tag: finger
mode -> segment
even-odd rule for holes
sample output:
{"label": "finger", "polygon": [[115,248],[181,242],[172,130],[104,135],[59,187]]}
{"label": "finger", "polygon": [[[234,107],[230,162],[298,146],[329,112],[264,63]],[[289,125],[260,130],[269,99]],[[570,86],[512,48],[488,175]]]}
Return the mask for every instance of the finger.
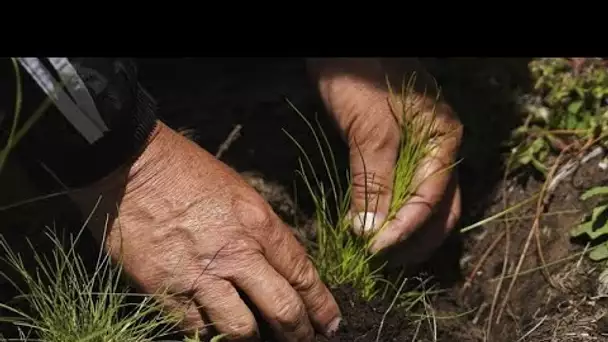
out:
{"label": "finger", "polygon": [[193,335],[198,332],[199,336],[206,336],[208,333],[208,325],[204,320],[195,301],[184,296],[170,295],[163,295],[159,300],[164,310],[170,317],[174,317],[179,323],[180,328],[188,335]]}
{"label": "finger", "polygon": [[446,192],[446,196],[440,205],[439,212],[422,228],[413,234],[403,245],[393,249],[388,257],[390,264],[398,267],[406,264],[411,266],[426,261],[430,256],[443,242],[456,225],[457,222],[460,217],[461,203],[460,188],[451,186]]}
{"label": "finger", "polygon": [[341,318],[340,309],[331,293],[321,280],[316,269],[303,248],[285,225],[280,222],[275,239],[271,239],[264,244],[266,257],[271,266],[286,279],[290,286],[298,292],[309,318],[315,329],[329,338],[337,331]]}
{"label": "finger", "polygon": [[214,329],[220,334],[225,334],[224,340],[252,341],[259,337],[257,326],[254,315],[243,301],[234,287],[230,282],[222,279],[216,279],[199,286],[194,296],[199,305],[200,310],[204,311],[205,316],[209,319]]}
{"label": "finger", "polygon": [[372,252],[377,252],[404,240],[426,222],[437,209],[436,207],[443,197],[447,187],[453,175],[449,168],[452,166],[456,152],[456,142],[448,136],[438,138],[443,139],[430,153],[421,163],[416,172],[413,184],[420,184],[413,195],[396,214],[394,218],[376,235],[370,248]]}
{"label": "finger", "polygon": [[296,341],[312,341],[314,337],[314,330],[308,318],[305,306],[297,292],[293,288],[274,268],[270,266],[261,254],[248,261],[250,267],[245,272],[235,275],[234,282],[250,299],[259,310],[273,330],[277,338],[281,341],[289,342]]}
{"label": "finger", "polygon": [[372,127],[371,131],[364,134],[353,134],[353,136],[366,137],[371,138],[358,141],[350,141],[350,167],[352,174],[352,197],[351,208],[353,223],[353,230],[358,234],[364,234],[369,233],[382,224],[388,212],[392,194],[393,184],[394,167],[399,145],[399,136],[398,125],[391,115],[386,104],[382,104],[386,109],[383,114],[387,117]]}

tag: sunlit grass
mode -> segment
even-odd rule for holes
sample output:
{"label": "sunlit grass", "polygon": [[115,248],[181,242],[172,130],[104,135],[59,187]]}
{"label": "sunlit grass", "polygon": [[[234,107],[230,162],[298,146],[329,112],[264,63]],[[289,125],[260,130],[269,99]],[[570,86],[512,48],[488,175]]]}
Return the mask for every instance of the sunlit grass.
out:
{"label": "sunlit grass", "polygon": [[[287,133],[299,149],[303,157],[299,159],[300,168],[297,172],[302,179],[314,203],[315,208],[316,240],[312,243],[311,256],[324,282],[333,287],[349,285],[356,289],[363,299],[371,300],[381,293],[386,294],[388,288],[398,289],[381,274],[385,264],[372,262],[376,254],[369,251],[374,235],[358,235],[353,232],[353,223],[350,214],[352,185],[342,189],[339,173],[331,146],[318,120],[315,127],[290,101],[292,107],[302,118],[310,129],[316,142],[329,184],[323,184],[307,152],[292,136]],[[411,198],[418,186],[416,172],[438,142],[434,140],[436,118],[434,109],[431,113],[422,113],[423,104],[411,102],[416,76],[414,73],[407,83],[403,82],[400,92],[395,94],[389,82],[389,96],[387,100],[401,132],[399,150],[395,170],[393,193],[387,220],[391,220],[402,206]],[[366,203],[369,212],[377,212],[377,203]],[[351,185],[350,176],[347,172],[346,178]]]}
{"label": "sunlit grass", "polygon": [[[121,268],[119,264],[113,264],[107,255],[100,252],[93,273],[88,270],[84,261],[75,250],[80,234],[70,238],[69,246],[65,246],[55,232],[48,229],[45,235],[50,241],[53,248],[50,256],[39,253],[34,245],[27,239],[36,264],[35,273],[28,269],[20,255],[11,249],[4,237],[0,237],[0,247],[6,255],[4,260],[21,278],[17,281],[2,274],[21,294],[17,299],[25,300],[29,309],[22,311],[13,306],[0,303],[0,308],[12,313],[14,317],[1,317],[1,321],[12,324],[18,328],[23,337],[31,335],[36,336],[36,340],[51,342],[82,341],[120,341],[131,342],[150,341],[169,333],[179,322],[179,317],[162,313],[160,303],[152,296],[131,294],[127,286],[121,284]],[[20,287],[17,282],[25,284],[25,288]]]}

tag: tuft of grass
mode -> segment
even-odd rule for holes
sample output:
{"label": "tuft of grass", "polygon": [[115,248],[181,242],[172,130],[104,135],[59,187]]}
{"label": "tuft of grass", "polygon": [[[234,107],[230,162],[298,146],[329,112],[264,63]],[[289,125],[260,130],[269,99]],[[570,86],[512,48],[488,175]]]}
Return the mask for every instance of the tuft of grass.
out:
{"label": "tuft of grass", "polygon": [[[79,341],[147,341],[163,335],[179,322],[179,318],[162,314],[160,306],[152,296],[136,296],[142,299],[138,304],[130,304],[133,295],[127,292],[128,288],[120,286],[121,267],[113,265],[107,256],[100,254],[93,274],[89,273],[83,260],[75,251],[78,238],[72,239],[69,248],[65,248],[56,234],[49,229],[46,234],[54,248],[50,256],[40,254],[32,242],[27,240],[33,254],[37,269],[33,274],[26,267],[20,254],[11,249],[4,237],[0,235],[0,248],[6,256],[2,260],[8,264],[20,278],[18,282],[10,278],[5,273],[0,272],[16,289],[21,294],[16,298],[24,300],[29,309],[23,311],[15,307],[0,303],[0,307],[13,315],[13,317],[0,317],[0,321],[12,324],[17,327],[21,341],[38,340],[50,342]],[[12,150],[31,128],[46,112],[52,103],[48,96],[27,120],[20,125],[20,121],[23,98],[21,73],[16,58],[10,58],[14,70],[16,91],[13,118],[6,144],[0,151],[0,173],[5,165]],[[25,289],[16,284],[23,284]],[[1,335],[0,340],[5,340]]]}
{"label": "tuft of grass", "polygon": [[3,250],[7,252],[9,264],[18,272],[27,286],[28,292],[22,292],[22,298],[26,299],[34,313],[32,315],[1,303],[0,307],[17,315],[13,317],[4,317],[0,320],[11,323],[22,331],[26,330],[28,335],[34,333],[38,340],[51,342],[80,341],[124,341],[129,342],[150,341],[165,334],[174,321],[162,315],[159,307],[152,297],[144,297],[139,304],[129,304],[127,288],[119,288],[119,270],[105,262],[101,263],[96,271],[96,277],[86,278],[84,263],[72,253],[64,251],[55,236],[48,234],[57,248],[53,253],[52,261],[36,255],[39,271],[35,274],[28,273],[20,256],[11,251],[3,238],[0,244]]}
{"label": "tuft of grass", "polygon": [[[410,199],[417,187],[415,180],[416,171],[422,166],[422,162],[429,154],[435,145],[433,135],[436,130],[435,108],[433,108],[431,117],[420,112],[419,108],[425,108],[424,103],[415,103],[409,100],[417,77],[414,73],[407,83],[403,82],[400,93],[395,93],[387,79],[389,94],[389,103],[393,117],[400,128],[400,137],[399,150],[394,173],[393,190],[387,221],[393,219],[398,211]],[[438,91],[434,104],[439,100],[440,92]],[[426,99],[426,94],[421,98]]]}
{"label": "tuft of grass", "polygon": [[24,299],[28,309],[22,311],[16,307],[0,303],[0,308],[12,313],[14,317],[1,317],[0,321],[12,324],[19,330],[22,340],[29,340],[28,336],[34,335],[37,340],[48,342],[85,341],[95,342],[99,341],[134,342],[149,341],[169,334],[180,321],[179,315],[167,315],[162,312],[160,304],[153,296],[131,294],[129,288],[121,285],[121,266],[111,262],[108,256],[100,252],[93,273],[88,270],[84,261],[75,250],[81,231],[75,238],[71,236],[69,247],[64,246],[55,232],[49,229],[45,235],[50,239],[53,249],[50,256],[40,254],[32,243],[27,240],[33,254],[37,269],[33,274],[25,265],[20,255],[12,250],[4,238],[0,236],[0,247],[7,255],[3,259],[21,278],[19,282],[25,285],[25,290],[3,272],[2,275],[22,294],[16,299]]}
{"label": "tuft of grass", "polygon": [[[289,104],[309,127],[316,142],[329,184],[323,184],[304,148],[289,133],[285,132],[298,147],[303,156],[299,161],[300,168],[296,171],[303,181],[315,205],[316,240],[312,242],[311,257],[325,283],[332,287],[351,285],[364,300],[372,300],[381,293],[385,296],[390,289],[397,293],[397,287],[382,274],[385,263],[379,264],[373,262],[375,254],[368,251],[375,234],[358,235],[353,232],[352,219],[349,214],[351,202],[352,181],[346,189],[342,189],[333,151],[318,120],[315,127],[288,99]],[[411,198],[418,186],[416,172],[437,142],[433,135],[436,122],[434,108],[430,116],[419,111],[425,107],[411,101],[416,75],[412,74],[406,84],[405,79],[399,92],[395,92],[388,81],[389,93],[388,101],[394,118],[400,128],[401,136],[398,155],[396,163],[393,192],[387,219],[382,228],[394,217],[399,209]],[[369,212],[377,212],[377,203],[366,203]],[[406,298],[412,294],[404,293],[400,298]],[[396,283],[400,283],[403,278],[399,276]],[[345,178],[351,180],[348,171]]]}
{"label": "tuft of grass", "polygon": [[304,149],[293,136],[285,132],[302,152],[303,158],[299,158],[300,169],[296,171],[303,181],[313,201],[315,208],[314,216],[316,227],[316,241],[312,242],[312,253],[311,257],[323,281],[330,286],[351,285],[364,299],[372,299],[377,293],[376,284],[381,278],[379,269],[374,270],[371,266],[372,255],[367,252],[367,238],[352,233],[352,223],[349,217],[351,186],[343,190],[338,177],[339,173],[332,150],[318,120],[316,122],[320,135],[311,123],[288,99],[289,104],[301,117],[309,127],[317,143],[329,181],[329,189],[326,188],[315,171],[311,159]]}

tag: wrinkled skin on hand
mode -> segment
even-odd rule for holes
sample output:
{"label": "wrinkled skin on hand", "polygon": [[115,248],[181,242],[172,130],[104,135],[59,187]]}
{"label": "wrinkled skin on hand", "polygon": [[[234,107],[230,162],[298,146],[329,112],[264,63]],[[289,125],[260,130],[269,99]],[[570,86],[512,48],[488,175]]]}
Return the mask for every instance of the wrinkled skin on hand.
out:
{"label": "wrinkled skin on hand", "polygon": [[240,297],[237,289],[245,293],[269,323],[280,341],[313,341],[315,332],[330,334],[337,329],[340,313],[335,300],[319,278],[303,247],[299,244],[291,231],[275,214],[266,202],[234,171],[201,148],[161,123],[144,152],[130,168],[120,171],[98,184],[73,196],[86,215],[91,211],[100,193],[105,197],[91,226],[95,235],[101,237],[106,214],[113,214],[107,234],[106,247],[114,260],[120,260],[125,270],[144,292],[152,294],[167,290],[173,297],[161,299],[168,309],[186,312],[184,327],[191,331],[198,330],[204,332],[204,324],[213,323],[217,332],[229,334],[228,340],[254,340],[259,330],[251,310]]}
{"label": "wrinkled skin on hand", "polygon": [[[328,335],[336,330],[341,315],[335,301],[320,280],[304,249],[268,205],[237,173],[202,149],[161,123],[144,152],[135,162],[95,185],[74,194],[73,198],[87,216],[101,195],[103,199],[88,227],[100,240],[107,221],[106,248],[144,292],[152,294],[167,290],[172,297],[160,299],[169,310],[185,311],[184,328],[205,331],[204,325],[212,323],[219,333],[226,333],[229,340],[255,340],[258,328],[251,310],[240,297],[238,291],[245,293],[270,324],[280,341],[313,341],[315,331]],[[309,64],[324,100],[350,146],[351,170],[354,176],[353,213],[365,211],[365,179],[375,181],[367,185],[370,202],[379,197],[379,217],[387,211],[400,133],[388,106],[385,74],[393,75],[392,84],[401,85],[401,77],[416,68],[406,64],[406,70],[392,70],[382,61],[375,59],[338,59],[328,61],[311,60]],[[427,176],[453,162],[460,143],[462,129],[456,116],[447,105],[440,103],[437,112],[440,125],[434,134],[442,140],[416,177],[424,181],[413,199],[400,210],[397,216],[375,240],[373,251],[396,249],[399,261],[422,261],[454,226],[460,211],[460,194],[455,174],[447,172],[428,178]],[[361,151],[368,175],[364,175]],[[417,101],[423,97],[417,94],[412,100]],[[402,248],[403,240],[411,245]],[[430,106],[423,111],[430,112]]]}
{"label": "wrinkled skin on hand", "polygon": [[[462,127],[458,118],[449,106],[441,100],[436,103],[434,91],[435,84],[416,59],[321,59],[309,60],[309,66],[318,84],[321,95],[328,110],[334,117],[350,148],[350,162],[353,185],[352,214],[356,232],[373,231],[381,226],[387,215],[393,186],[394,169],[397,157],[400,135],[399,126],[395,121],[388,102],[387,75],[393,89],[399,94],[404,77],[409,78],[414,71],[418,75],[415,90],[406,101],[410,101],[425,115],[432,115],[435,103],[436,128],[433,134],[437,143],[428,159],[422,162],[416,173],[414,184],[420,184],[414,196],[400,209],[395,218],[375,237],[371,248],[373,252],[387,252],[391,259],[399,264],[414,264],[425,260],[455,226],[460,215],[460,192],[456,176],[453,172],[437,172],[455,163],[462,136]],[[365,212],[374,212],[376,202],[377,206],[375,219]],[[423,95],[426,87],[428,95]]]}

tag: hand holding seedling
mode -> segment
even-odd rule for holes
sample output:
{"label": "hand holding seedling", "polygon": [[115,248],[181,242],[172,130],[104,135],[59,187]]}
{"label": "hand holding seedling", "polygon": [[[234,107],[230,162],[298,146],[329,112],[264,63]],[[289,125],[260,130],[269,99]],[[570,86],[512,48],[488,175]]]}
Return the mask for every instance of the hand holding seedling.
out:
{"label": "hand holding seedling", "polygon": [[[421,70],[416,60],[346,59],[310,60],[309,66],[317,78],[322,97],[327,107],[338,123],[350,148],[350,163],[353,186],[351,206],[354,230],[359,233],[378,232],[370,246],[372,252],[384,251],[406,240],[411,244],[406,248],[400,248],[398,254],[400,259],[411,262],[418,262],[439,245],[447,234],[455,225],[460,213],[460,193],[456,177],[450,170],[455,161],[460,143],[462,131],[460,122],[449,106],[433,97],[429,92],[434,84],[422,74],[409,92],[399,98],[392,97],[387,84],[387,75],[391,85],[402,85],[404,77]],[[401,125],[414,118],[428,118],[424,135],[427,139],[422,147],[430,149],[420,163],[408,171],[408,159],[413,160],[414,151],[404,151],[400,145],[403,140]],[[406,164],[402,167],[395,167],[400,156]],[[410,197],[403,193],[410,188],[416,189]],[[403,203],[398,203],[397,197],[408,199]]]}
{"label": "hand holding seedling", "polygon": [[[243,292],[259,310],[281,341],[313,341],[315,330],[323,334],[330,334],[336,330],[340,315],[339,309],[333,297],[321,281],[311,261],[288,227],[280,220],[265,201],[234,171],[198,146],[161,123],[144,152],[126,174],[112,177],[112,182],[107,181],[98,188],[106,197],[112,192],[124,192],[118,206],[119,214],[107,233],[106,246],[115,260],[120,259],[126,272],[148,293],[167,292],[170,296],[160,297],[169,310],[187,312],[184,325],[191,330],[202,330],[205,324],[211,324],[219,333],[228,334],[227,339],[255,338],[258,329],[253,313],[236,290]],[[89,189],[76,200],[89,212],[100,191]],[[117,203],[116,198],[105,201],[110,208]],[[105,218],[98,216],[99,223],[105,222]]]}

